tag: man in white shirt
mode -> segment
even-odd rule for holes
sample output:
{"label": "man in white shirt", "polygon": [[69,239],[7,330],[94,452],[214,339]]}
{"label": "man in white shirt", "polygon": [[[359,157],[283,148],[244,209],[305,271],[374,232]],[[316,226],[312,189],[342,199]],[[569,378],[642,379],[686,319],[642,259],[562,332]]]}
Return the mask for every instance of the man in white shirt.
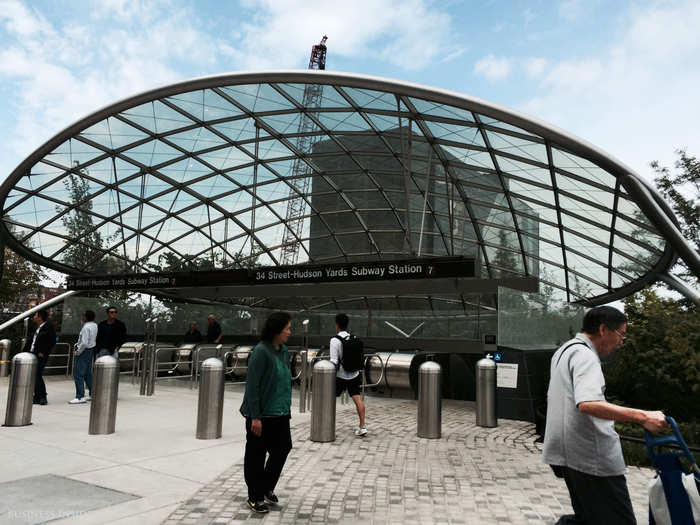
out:
{"label": "man in white shirt", "polygon": [[[74,352],[74,364],[73,369],[76,388],[76,397],[68,403],[71,404],[80,404],[91,400],[92,378],[92,357],[95,349],[98,327],[94,321],[95,317],[95,313],[90,310],[86,310],[81,318],[83,323]],[[86,383],[89,393],[86,397],[84,387]]]}
{"label": "man in white shirt", "polygon": [[347,340],[351,337],[347,329],[349,322],[348,315],[341,313],[336,315],[335,319],[337,335],[330,339],[330,359],[336,367],[337,371],[336,382],[336,396],[340,396],[344,390],[347,390],[355,404],[359,420],[359,427],[354,430],[355,436],[362,437],[366,436],[367,432],[365,424],[365,405],[361,396],[361,390],[362,378],[361,371],[346,371],[343,365],[343,340]]}
{"label": "man in white shirt", "polygon": [[546,424],[543,449],[543,462],[552,466],[556,475],[565,479],[575,514],[562,516],[557,524],[631,525],[636,523],[625,479],[625,465],[618,434],[614,430],[614,421],[626,421],[638,423],[651,432],[656,432],[668,426],[662,412],[629,408],[607,402],[605,398],[605,382],[599,358],[610,354],[623,343],[626,336],[627,320],[623,313],[609,305],[591,308],[584,316],[582,332],[560,347],[552,358]]}

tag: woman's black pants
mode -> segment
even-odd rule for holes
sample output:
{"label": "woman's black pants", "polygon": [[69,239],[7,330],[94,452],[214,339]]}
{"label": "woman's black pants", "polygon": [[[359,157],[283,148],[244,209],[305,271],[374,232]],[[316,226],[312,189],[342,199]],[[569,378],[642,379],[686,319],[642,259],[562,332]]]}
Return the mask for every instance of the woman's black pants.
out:
{"label": "woman's black pants", "polygon": [[[246,444],[244,460],[244,473],[245,481],[248,487],[248,499],[255,502],[263,501],[265,492],[273,492],[279,479],[287,457],[292,447],[289,416],[262,417],[262,432],[260,437],[254,435],[251,431],[251,418],[246,418]],[[265,460],[268,453],[267,462]]]}

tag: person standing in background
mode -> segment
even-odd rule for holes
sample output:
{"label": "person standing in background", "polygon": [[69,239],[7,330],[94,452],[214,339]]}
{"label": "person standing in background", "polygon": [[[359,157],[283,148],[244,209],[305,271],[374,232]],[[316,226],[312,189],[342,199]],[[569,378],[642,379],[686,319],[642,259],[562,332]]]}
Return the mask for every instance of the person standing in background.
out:
{"label": "person standing in background", "polygon": [[98,352],[97,357],[101,357],[105,355],[111,355],[118,360],[118,351],[121,346],[126,340],[126,327],[124,323],[117,318],[117,307],[111,306],[106,309],[107,314],[107,318],[99,323],[98,328],[98,332],[96,344],[96,348]]}
{"label": "person standing in background", "polygon": [[43,377],[43,372],[49,357],[56,344],[56,332],[52,325],[48,320],[48,312],[45,308],[35,313],[33,319],[37,327],[32,337],[28,337],[23,351],[32,353],[36,355],[38,359],[38,363],[36,374],[33,404],[47,405],[47,394],[46,387]]}
{"label": "person standing in background", "polygon": [[197,328],[196,322],[192,321],[189,325],[188,331],[186,333],[183,338],[183,343],[202,343],[202,334]]}
{"label": "person standing in background", "polygon": [[214,314],[208,314],[208,327],[206,337],[206,342],[210,344],[220,344],[222,337],[222,330],[220,325],[215,319]]}
{"label": "person standing in background", "polygon": [[[82,317],[83,326],[81,328],[74,352],[74,363],[73,367],[74,379],[76,387],[76,397],[67,403],[71,404],[80,404],[91,400],[92,380],[92,357],[95,349],[98,329],[97,325],[94,321],[95,317],[95,313],[90,310],[86,310]],[[85,396],[85,385],[87,385],[89,394]]]}

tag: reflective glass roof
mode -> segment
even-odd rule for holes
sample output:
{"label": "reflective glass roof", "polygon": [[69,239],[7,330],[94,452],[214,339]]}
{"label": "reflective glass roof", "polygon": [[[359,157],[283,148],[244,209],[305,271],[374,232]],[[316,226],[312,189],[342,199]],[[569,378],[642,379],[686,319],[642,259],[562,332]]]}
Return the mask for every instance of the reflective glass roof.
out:
{"label": "reflective glass roof", "polygon": [[663,260],[666,242],[622,187],[619,178],[629,172],[612,158],[559,130],[506,109],[462,95],[394,81],[354,75],[299,71],[219,75],[168,86],[119,102],[80,121],[46,143],[20,165],[0,188],[2,231],[11,246],[47,266],[73,275],[260,266],[461,255],[478,259],[481,278],[534,277],[568,301],[600,301],[623,289],[635,289]]}

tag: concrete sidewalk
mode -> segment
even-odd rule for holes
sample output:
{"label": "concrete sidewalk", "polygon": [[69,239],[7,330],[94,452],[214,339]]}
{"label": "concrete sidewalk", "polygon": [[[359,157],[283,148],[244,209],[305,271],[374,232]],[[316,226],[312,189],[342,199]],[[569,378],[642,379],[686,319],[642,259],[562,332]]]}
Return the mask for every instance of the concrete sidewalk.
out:
{"label": "concrete sidewalk", "polygon": [[[138,385],[131,385],[129,378],[123,378],[120,384],[115,434],[100,436],[88,436],[89,404],[71,405],[66,403],[76,395],[73,381],[62,376],[46,377],[49,404],[45,406],[33,405],[32,425],[23,427],[0,427],[0,491],[3,495],[0,505],[0,524],[39,523],[65,517],[52,523],[84,523],[159,524],[182,503],[231,465],[242,460],[245,443],[244,423],[238,411],[242,398],[242,386],[227,385],[224,409],[223,438],[215,440],[197,440],[195,436],[198,390],[158,383],[153,397],[138,396]],[[0,378],[0,422],[4,422],[9,378]],[[294,422],[304,422],[309,414],[300,414],[294,399]],[[34,496],[29,502],[22,498],[28,493]],[[109,490],[88,490],[95,487]]]}

